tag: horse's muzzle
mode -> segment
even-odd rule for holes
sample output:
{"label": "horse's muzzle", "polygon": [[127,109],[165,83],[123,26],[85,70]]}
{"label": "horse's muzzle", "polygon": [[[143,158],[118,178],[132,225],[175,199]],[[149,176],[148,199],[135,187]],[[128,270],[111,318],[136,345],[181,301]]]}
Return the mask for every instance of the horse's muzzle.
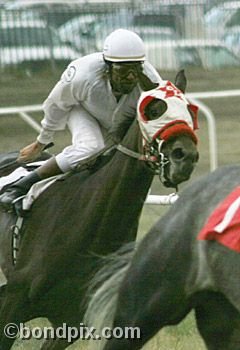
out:
{"label": "horse's muzzle", "polygon": [[165,187],[170,187],[177,188],[178,185],[184,182],[189,180],[196,165],[196,162],[194,162],[190,165],[189,163],[188,166],[183,169],[176,171],[173,173],[172,174],[169,168],[168,170],[170,171],[166,171],[165,176],[164,182],[163,183]]}

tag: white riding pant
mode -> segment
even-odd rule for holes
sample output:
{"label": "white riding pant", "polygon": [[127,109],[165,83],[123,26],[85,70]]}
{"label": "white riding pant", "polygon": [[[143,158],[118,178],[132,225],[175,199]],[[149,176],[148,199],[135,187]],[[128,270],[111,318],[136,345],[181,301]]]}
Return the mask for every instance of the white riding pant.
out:
{"label": "white riding pant", "polygon": [[89,157],[101,150],[105,147],[104,140],[102,130],[97,120],[88,112],[81,106],[75,106],[71,111],[69,117],[67,125],[72,135],[72,145],[68,146],[60,153],[56,157],[56,161],[60,169],[64,172],[66,172],[74,168],[80,161]]}

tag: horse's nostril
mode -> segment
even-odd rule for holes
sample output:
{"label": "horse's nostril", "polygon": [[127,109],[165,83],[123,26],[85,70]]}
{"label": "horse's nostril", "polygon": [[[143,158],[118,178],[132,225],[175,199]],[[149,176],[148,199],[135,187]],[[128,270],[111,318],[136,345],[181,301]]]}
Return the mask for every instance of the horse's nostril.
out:
{"label": "horse's nostril", "polygon": [[199,160],[199,153],[197,153],[195,160],[195,162],[198,162]]}

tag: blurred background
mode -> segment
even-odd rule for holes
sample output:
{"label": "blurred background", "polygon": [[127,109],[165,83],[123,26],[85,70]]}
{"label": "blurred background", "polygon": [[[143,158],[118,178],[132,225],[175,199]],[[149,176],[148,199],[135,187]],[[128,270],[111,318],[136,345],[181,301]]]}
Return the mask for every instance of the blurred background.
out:
{"label": "blurred background", "polygon": [[[35,140],[38,133],[37,128],[31,125],[32,121],[39,123],[42,118],[41,104],[47,96],[68,64],[74,59],[96,51],[101,51],[105,37],[114,29],[121,27],[136,31],[144,40],[149,61],[156,67],[163,79],[174,80],[177,70],[184,68],[188,81],[187,90],[189,94],[197,93],[200,101],[214,117],[214,135],[216,139],[217,166],[239,162],[239,114],[240,46],[240,1],[206,0],[103,0],[0,0],[0,153],[18,150]],[[204,346],[196,331],[195,322],[192,314],[180,326],[163,329],[160,337],[156,337],[143,349],[150,350],[205,350]],[[210,144],[212,140],[209,134],[209,125],[202,109],[199,114],[199,127],[198,134],[199,142],[200,160],[190,182],[212,170],[210,159]],[[139,230],[139,237],[143,236],[168,207],[145,205],[142,213]],[[65,130],[56,134],[55,145],[50,152],[56,154],[71,142],[69,132]],[[18,340],[12,348],[17,350],[40,349],[39,340],[25,342]],[[152,194],[168,194],[174,191],[162,187],[157,176],[152,184]],[[72,345],[71,349],[87,349],[78,345]],[[41,106],[34,112],[29,110],[36,105]],[[30,107],[23,112],[19,107],[26,106]],[[184,183],[180,186],[180,190],[188,184]]]}
{"label": "blurred background", "polygon": [[57,65],[65,63],[77,57],[96,51],[101,51],[104,38],[113,30],[120,27],[131,29],[137,32],[145,41],[148,58],[157,69],[175,70],[183,67],[202,67],[206,69],[212,69],[230,66],[239,66],[240,60],[240,1],[206,0],[108,0],[103,1],[93,0],[8,0],[0,1],[0,68],[2,72],[17,66],[29,71],[42,68],[45,64],[51,67],[53,71]]}

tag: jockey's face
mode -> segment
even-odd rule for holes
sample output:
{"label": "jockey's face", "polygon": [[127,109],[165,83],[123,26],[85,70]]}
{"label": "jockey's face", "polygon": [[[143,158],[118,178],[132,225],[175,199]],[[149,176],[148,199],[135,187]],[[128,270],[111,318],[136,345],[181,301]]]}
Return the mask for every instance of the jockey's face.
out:
{"label": "jockey's face", "polygon": [[128,62],[126,63],[113,63],[111,64],[110,73],[110,80],[113,90],[122,94],[129,94],[134,88],[137,84],[138,80],[138,71],[143,69],[143,65],[142,62]]}

